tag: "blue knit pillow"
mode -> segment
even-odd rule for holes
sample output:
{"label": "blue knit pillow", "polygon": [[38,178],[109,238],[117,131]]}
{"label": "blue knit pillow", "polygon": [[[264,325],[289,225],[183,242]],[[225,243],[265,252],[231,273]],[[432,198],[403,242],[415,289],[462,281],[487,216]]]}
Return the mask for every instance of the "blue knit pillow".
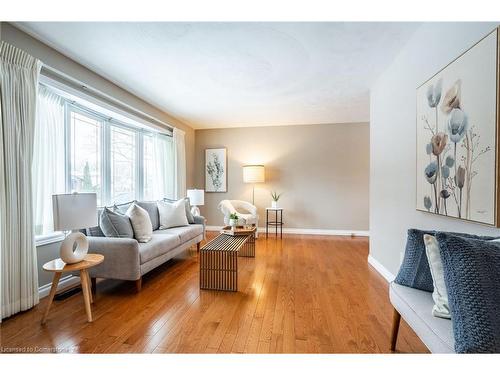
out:
{"label": "blue knit pillow", "polygon": [[[409,229],[408,234],[404,258],[399,271],[395,279],[395,282],[402,285],[430,292],[433,292],[433,282],[425,249],[425,244],[423,238],[425,234],[435,236],[437,232],[427,230]],[[469,234],[448,232],[451,234],[465,238],[472,238],[486,240],[491,240],[497,238],[489,236],[478,236]]]}
{"label": "blue knit pillow", "polygon": [[469,239],[446,233],[437,233],[436,237],[438,241],[444,269],[445,281],[447,287],[455,340],[455,352],[460,353],[500,353],[500,316],[498,312],[500,308],[500,243],[476,239]]}
{"label": "blue knit pillow", "polygon": [[395,279],[395,282],[402,285],[418,289],[431,292],[433,291],[433,282],[425,249],[425,245],[423,237],[426,234],[435,235],[435,231],[425,231],[417,229],[409,229],[408,232],[404,258],[399,271]]}

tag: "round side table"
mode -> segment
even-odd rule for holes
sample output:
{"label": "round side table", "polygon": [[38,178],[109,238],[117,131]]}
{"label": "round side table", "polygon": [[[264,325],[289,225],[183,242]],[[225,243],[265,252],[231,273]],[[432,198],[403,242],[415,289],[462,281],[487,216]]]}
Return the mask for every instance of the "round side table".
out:
{"label": "round side table", "polygon": [[43,324],[45,323],[52,303],[57,290],[57,287],[62,273],[69,272],[80,271],[80,277],[88,322],[92,322],[91,304],[93,301],[90,283],[90,278],[88,273],[88,269],[97,265],[104,261],[104,256],[99,254],[87,254],[83,260],[77,263],[69,264],[64,263],[60,258],[48,262],[43,265],[43,270],[54,273],[53,280],[46,309],[41,322]]}

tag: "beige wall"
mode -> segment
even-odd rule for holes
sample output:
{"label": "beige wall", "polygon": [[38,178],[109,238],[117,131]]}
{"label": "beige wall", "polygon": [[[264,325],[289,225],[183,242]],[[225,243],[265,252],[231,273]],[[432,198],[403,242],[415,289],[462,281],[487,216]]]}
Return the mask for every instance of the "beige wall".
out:
{"label": "beige wall", "polygon": [[139,98],[76,62],[67,57],[45,44],[32,37],[8,23],[0,23],[1,39],[25,51],[39,59],[45,64],[93,88],[98,90],[162,121],[185,131],[186,133],[186,140],[187,185],[193,184],[194,178],[194,131],[191,127]]}
{"label": "beige wall", "polygon": [[367,123],[359,124],[332,124],[196,130],[195,157],[195,186],[188,187],[204,188],[204,149],[216,147],[226,147],[228,154],[228,193],[205,193],[205,206],[201,207],[202,214],[207,218],[209,225],[222,225],[222,215],[216,207],[222,199],[239,199],[251,201],[252,186],[242,182],[242,165],[247,164],[264,164],[266,168],[266,183],[256,185],[255,198],[262,219],[260,225],[263,226],[265,218],[264,208],[271,205],[270,189],[284,193],[279,203],[285,208],[284,217],[287,228],[342,230],[369,230],[369,127]]}

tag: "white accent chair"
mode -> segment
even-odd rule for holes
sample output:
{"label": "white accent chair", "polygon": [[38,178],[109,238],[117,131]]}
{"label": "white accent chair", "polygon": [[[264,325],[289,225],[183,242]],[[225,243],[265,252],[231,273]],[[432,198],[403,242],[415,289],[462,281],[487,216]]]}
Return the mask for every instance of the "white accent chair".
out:
{"label": "white accent chair", "polygon": [[[219,203],[218,207],[224,215],[224,221],[225,225],[229,225],[229,216],[234,213],[236,213],[238,217],[238,225],[254,225],[258,228],[258,221],[259,217],[257,213],[257,207],[248,202],[239,200],[224,200]],[[258,230],[257,228],[256,237],[258,237]],[[247,211],[247,213],[241,212],[241,210]]]}

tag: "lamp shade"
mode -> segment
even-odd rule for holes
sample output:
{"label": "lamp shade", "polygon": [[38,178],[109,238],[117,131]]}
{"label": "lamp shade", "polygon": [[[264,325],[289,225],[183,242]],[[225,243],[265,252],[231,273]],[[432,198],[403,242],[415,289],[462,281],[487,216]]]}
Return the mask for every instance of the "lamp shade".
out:
{"label": "lamp shade", "polygon": [[93,227],[98,224],[97,215],[97,198],[95,193],[75,193],[73,194],[60,194],[52,196],[53,210],[54,230],[58,231],[71,230],[75,230]]}
{"label": "lamp shade", "polygon": [[265,169],[263,165],[247,165],[243,166],[243,181],[246,183],[261,183],[265,182]]}
{"label": "lamp shade", "polygon": [[204,190],[200,189],[188,189],[187,192],[187,197],[189,198],[190,202],[191,205],[196,206],[204,205]]}

